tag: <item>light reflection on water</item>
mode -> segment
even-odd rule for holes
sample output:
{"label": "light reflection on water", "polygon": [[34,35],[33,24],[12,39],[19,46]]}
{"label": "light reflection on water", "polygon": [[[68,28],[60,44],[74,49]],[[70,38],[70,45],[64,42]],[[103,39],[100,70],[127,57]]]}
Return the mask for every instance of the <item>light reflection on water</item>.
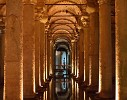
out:
{"label": "light reflection on water", "polygon": [[43,95],[43,97],[39,97],[41,98],[37,100],[94,100],[93,97],[93,96],[87,94],[82,88],[80,89],[77,83],[72,79],[65,79],[67,80],[61,79],[54,79],[50,82],[49,87],[50,88],[47,88]]}

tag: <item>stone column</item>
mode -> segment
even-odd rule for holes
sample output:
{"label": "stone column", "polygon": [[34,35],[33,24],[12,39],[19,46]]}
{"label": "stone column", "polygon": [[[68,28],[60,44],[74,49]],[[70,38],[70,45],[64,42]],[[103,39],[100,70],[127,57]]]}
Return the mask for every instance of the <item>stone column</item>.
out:
{"label": "stone column", "polygon": [[99,79],[99,22],[98,18],[99,20],[98,12],[93,12],[95,13],[91,13],[90,16],[90,34],[89,32],[90,40],[90,45],[89,52],[90,50],[89,54],[90,52],[89,57],[90,62],[89,65],[89,88],[87,88],[91,91],[98,91]]}
{"label": "stone column", "polygon": [[51,35],[50,37],[50,33],[48,33],[49,35],[48,34],[47,45],[47,79],[51,73],[52,74],[53,74],[52,70],[53,70],[52,66],[53,68],[53,41]]}
{"label": "stone column", "polygon": [[71,59],[72,60],[71,62],[72,64],[71,63],[72,70],[71,74],[72,72],[74,75],[75,69],[75,40],[72,40],[71,43],[72,48]]}
{"label": "stone column", "polygon": [[40,75],[41,79],[40,78],[41,81],[41,85],[43,85],[45,80],[45,24],[43,23],[41,23],[41,27],[40,25],[41,29],[40,38],[40,69],[41,77]]}
{"label": "stone column", "polygon": [[38,89],[41,85],[40,78],[40,32],[41,34],[40,26],[40,22],[37,20],[35,20],[35,30],[36,28],[35,33],[35,79],[36,93]]}
{"label": "stone column", "polygon": [[74,67],[75,70],[74,75],[76,75],[77,65],[77,42],[75,42],[75,66],[74,64],[75,68]]}
{"label": "stone column", "polygon": [[50,50],[51,47],[50,40],[51,42],[50,38],[51,38],[49,33],[45,35],[47,36],[46,39],[47,37],[46,41],[47,39],[46,44],[46,60],[47,58],[46,62],[47,66],[46,67],[45,65],[47,74],[46,77],[47,75],[46,80],[49,76],[50,70],[50,63],[51,65],[50,58],[51,53]]}
{"label": "stone column", "polygon": [[24,4],[23,15],[23,80],[24,78],[23,82],[23,86],[24,88],[23,87],[24,98],[33,98],[35,94],[35,41],[34,26],[34,4],[30,2],[26,1]]}
{"label": "stone column", "polygon": [[[82,28],[80,31],[80,32],[79,36],[80,34],[79,41],[79,84],[82,83],[84,80],[84,33]],[[81,85],[79,85],[79,86],[80,86]]]}
{"label": "stone column", "polygon": [[77,46],[76,50],[77,48],[76,55],[76,76],[79,77],[79,40],[77,40]]}
{"label": "stone column", "polygon": [[0,25],[0,31],[1,29],[0,36],[0,85],[3,86],[4,84],[4,54],[5,42],[4,43],[5,38],[4,27],[1,27]]}
{"label": "stone column", "polygon": [[48,34],[49,33],[45,32],[45,79],[47,79],[49,74],[49,70],[48,67],[49,69],[48,62],[49,64],[48,59],[48,52],[49,54],[48,49],[48,42],[49,42],[47,37],[49,36],[47,36]]}
{"label": "stone column", "polygon": [[115,6],[116,10],[115,8],[116,15],[115,20],[116,18],[116,99],[114,100],[126,100],[127,98],[127,26],[126,28],[127,22],[127,1],[125,0],[116,0],[115,2]]}
{"label": "stone column", "polygon": [[4,99],[2,100],[23,100],[23,40],[22,23],[22,13],[23,9],[22,4],[22,0],[7,0],[6,3],[6,25],[5,42],[5,50],[4,67]]}
{"label": "stone column", "polygon": [[84,80],[85,84],[83,85],[88,85],[89,83],[89,28],[88,27],[84,27],[83,31],[84,29]]}
{"label": "stone column", "polygon": [[49,74],[53,74],[53,72],[54,62],[53,62],[54,60],[53,51],[54,53],[53,48],[54,43],[53,40],[50,40],[50,63],[49,67],[50,65],[50,70]]}
{"label": "stone column", "polygon": [[111,9],[110,0],[99,0],[99,17],[100,21],[99,19],[100,25],[100,44],[99,51],[100,49],[99,54],[99,96],[103,98],[111,98],[112,96],[112,53],[111,32]]}

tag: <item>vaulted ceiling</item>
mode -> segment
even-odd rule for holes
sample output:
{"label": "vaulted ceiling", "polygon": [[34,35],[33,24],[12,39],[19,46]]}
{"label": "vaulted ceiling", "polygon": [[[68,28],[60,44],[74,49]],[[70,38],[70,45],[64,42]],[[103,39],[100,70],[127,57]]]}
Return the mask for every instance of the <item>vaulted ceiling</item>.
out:
{"label": "vaulted ceiling", "polygon": [[[88,16],[88,14],[87,9],[89,5],[96,5],[97,1],[98,0],[23,0],[23,2],[35,2],[39,4],[39,3],[41,4],[43,16],[45,16],[49,19],[48,20],[46,24],[47,28],[49,34],[51,34],[56,37],[55,34],[59,35],[64,34],[64,38],[65,37],[71,36],[69,37],[74,38],[78,33],[77,28],[81,25],[80,20],[83,18],[87,18],[83,16]],[[4,16],[6,16],[6,0],[0,0],[0,19]]]}
{"label": "vaulted ceiling", "polygon": [[87,2],[86,0],[47,0],[45,3],[45,8],[48,10],[46,10],[48,18],[48,20],[47,24],[49,24],[49,32],[47,33],[52,34],[54,35],[52,36],[54,36],[59,34],[59,36],[63,36],[63,33],[65,37],[71,37],[69,38],[74,39],[74,37],[78,36],[77,33],[78,35],[77,27],[81,25],[79,20],[81,20],[81,17],[84,16],[88,16],[88,13],[86,12]]}

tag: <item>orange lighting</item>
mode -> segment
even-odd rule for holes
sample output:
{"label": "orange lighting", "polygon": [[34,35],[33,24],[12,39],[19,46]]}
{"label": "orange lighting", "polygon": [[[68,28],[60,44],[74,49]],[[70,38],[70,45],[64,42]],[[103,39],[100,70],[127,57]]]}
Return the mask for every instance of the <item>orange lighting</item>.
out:
{"label": "orange lighting", "polygon": [[117,36],[116,43],[116,87],[115,91],[116,93],[115,94],[116,100],[121,100],[120,95],[121,91],[120,90],[120,71],[119,73],[120,69],[120,61],[119,57],[120,53],[120,50],[118,44],[119,46],[118,35],[115,36]]}
{"label": "orange lighting", "polygon": [[102,88],[102,72],[101,69],[102,71],[101,66],[101,62],[99,60],[99,92],[101,92]]}
{"label": "orange lighting", "polygon": [[90,56],[89,62],[90,66],[89,64],[89,85],[91,85],[91,79],[92,75],[91,66],[92,66],[91,63],[91,58]]}

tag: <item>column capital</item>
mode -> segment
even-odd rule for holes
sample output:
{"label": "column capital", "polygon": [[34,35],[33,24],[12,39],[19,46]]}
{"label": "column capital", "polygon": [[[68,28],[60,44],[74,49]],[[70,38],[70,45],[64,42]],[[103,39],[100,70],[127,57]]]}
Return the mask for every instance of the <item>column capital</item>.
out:
{"label": "column capital", "polygon": [[36,7],[35,12],[35,20],[38,20],[42,23],[46,23],[48,19],[48,17],[46,13],[46,9],[43,7]]}
{"label": "column capital", "polygon": [[23,0],[23,4],[26,5],[30,5],[34,4],[34,6],[37,2],[37,0]]}
{"label": "column capital", "polygon": [[82,16],[81,19],[83,27],[89,27],[89,16]]}
{"label": "column capital", "polygon": [[110,4],[111,1],[109,0],[98,0],[99,5],[108,4]]}
{"label": "column capital", "polygon": [[77,40],[76,39],[72,39],[71,42],[72,44],[76,42]]}

